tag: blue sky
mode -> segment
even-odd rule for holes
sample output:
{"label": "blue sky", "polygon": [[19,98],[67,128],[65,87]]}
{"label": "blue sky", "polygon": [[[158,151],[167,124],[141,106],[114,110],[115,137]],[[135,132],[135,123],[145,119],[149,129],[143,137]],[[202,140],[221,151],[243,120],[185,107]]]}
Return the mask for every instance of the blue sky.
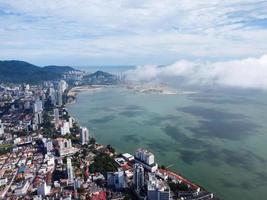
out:
{"label": "blue sky", "polygon": [[194,61],[222,61],[236,59],[245,59],[249,57],[260,57],[267,53],[267,0],[175,0],[115,0],[32,0],[0,0],[0,60],[15,59],[28,61],[40,65],[52,64],[67,65],[131,65],[154,64],[169,64],[182,59]]}

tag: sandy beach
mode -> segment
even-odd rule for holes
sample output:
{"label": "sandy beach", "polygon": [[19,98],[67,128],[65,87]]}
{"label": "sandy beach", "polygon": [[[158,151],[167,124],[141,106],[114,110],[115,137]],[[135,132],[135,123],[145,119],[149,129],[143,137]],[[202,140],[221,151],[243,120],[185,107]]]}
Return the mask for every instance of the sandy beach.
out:
{"label": "sandy beach", "polygon": [[126,89],[132,90],[136,92],[145,93],[151,93],[167,95],[178,95],[195,94],[199,92],[189,91],[176,90],[165,85],[127,85]]}
{"label": "sandy beach", "polygon": [[80,86],[74,87],[71,89],[69,91],[67,95],[70,97],[76,97],[77,94],[81,92],[88,91],[97,91],[107,87],[106,85],[87,85],[83,86]]}

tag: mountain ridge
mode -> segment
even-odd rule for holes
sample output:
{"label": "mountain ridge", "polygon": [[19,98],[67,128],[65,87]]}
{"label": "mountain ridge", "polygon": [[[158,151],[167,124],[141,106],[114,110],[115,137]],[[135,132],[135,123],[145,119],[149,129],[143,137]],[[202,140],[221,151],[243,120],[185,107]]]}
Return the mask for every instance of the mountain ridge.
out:
{"label": "mountain ridge", "polygon": [[69,71],[79,71],[69,66],[62,66],[50,65],[42,67],[35,65],[25,61],[15,60],[1,60],[0,63],[0,82],[24,83],[39,83],[43,81],[54,80],[60,79],[64,73],[68,72]]}

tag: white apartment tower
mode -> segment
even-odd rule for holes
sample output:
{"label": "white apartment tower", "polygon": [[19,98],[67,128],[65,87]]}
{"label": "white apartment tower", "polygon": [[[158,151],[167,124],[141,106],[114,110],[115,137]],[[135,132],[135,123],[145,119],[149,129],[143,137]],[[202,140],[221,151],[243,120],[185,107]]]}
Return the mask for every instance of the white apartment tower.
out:
{"label": "white apartment tower", "polygon": [[34,116],[35,122],[35,124],[39,125],[39,124],[43,123],[43,118],[42,111],[38,111],[40,112],[37,112],[34,114],[35,118]]}
{"label": "white apartment tower", "polygon": [[82,145],[90,143],[89,142],[89,132],[87,128],[85,127],[81,127],[80,130],[80,137],[81,143]]}
{"label": "white apartment tower", "polygon": [[150,165],[154,164],[155,160],[154,159],[154,154],[145,149],[141,149],[141,148],[137,150],[135,154],[135,157],[140,161],[148,165]]}
{"label": "white apartment tower", "polygon": [[71,134],[70,133],[70,131],[69,122],[65,121],[64,120],[63,125],[61,128],[61,135]]}
{"label": "white apartment tower", "polygon": [[43,110],[43,104],[41,100],[36,100],[34,104],[34,110],[35,114],[37,112],[42,112]]}
{"label": "white apartment tower", "polygon": [[69,85],[65,82],[67,81],[61,80],[60,79],[58,86],[58,90],[62,93],[63,93],[67,90],[68,86]]}
{"label": "white apartment tower", "polygon": [[35,118],[33,119],[35,119],[35,123],[38,124],[44,123],[43,122],[43,112],[42,114],[43,110],[43,104],[41,100],[36,100],[34,104],[34,108],[33,109]]}
{"label": "white apartment tower", "polygon": [[71,184],[74,182],[74,178],[73,169],[72,165],[71,158],[68,157],[67,160],[67,171],[68,179],[68,183]]}

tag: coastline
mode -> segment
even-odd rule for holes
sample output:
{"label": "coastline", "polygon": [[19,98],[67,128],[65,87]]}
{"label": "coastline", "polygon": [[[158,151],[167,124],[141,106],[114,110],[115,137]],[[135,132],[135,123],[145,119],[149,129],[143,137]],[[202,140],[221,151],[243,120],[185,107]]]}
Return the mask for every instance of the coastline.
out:
{"label": "coastline", "polygon": [[[165,175],[168,175],[169,178],[174,181],[181,183],[183,183],[189,186],[189,188],[196,190],[201,190],[206,192],[210,192],[208,190],[196,183],[195,183],[184,176],[177,170],[173,170],[168,168],[159,168],[159,172]],[[89,91],[98,91],[108,87],[107,85],[85,85],[83,86],[79,86],[71,88],[68,92],[67,95],[68,98],[72,98],[75,100],[70,103],[71,104],[76,103],[76,99],[78,94],[82,92]],[[179,93],[174,93],[177,94],[194,94],[198,92],[185,91],[182,91]],[[115,148],[115,154],[119,154],[122,152],[117,152]],[[96,141],[96,144],[104,146],[101,144]],[[132,90],[132,89],[125,87],[126,88],[130,90]],[[164,162],[159,164],[163,164],[164,166]],[[216,195],[216,199],[219,199]],[[165,94],[163,93],[158,93],[161,94]],[[69,105],[69,103],[65,104],[68,105]],[[212,195],[214,195],[213,192]],[[148,92],[143,92],[146,93]]]}
{"label": "coastline", "polygon": [[147,84],[149,85],[144,84],[142,85],[139,84],[135,85],[125,85],[124,87],[129,90],[136,92],[147,94],[152,94],[169,95],[190,95],[199,93],[200,92],[192,91],[186,91],[178,89],[175,89],[170,87],[166,85],[158,84],[160,85],[153,85]]}
{"label": "coastline", "polygon": [[72,88],[67,92],[67,96],[70,97],[76,97],[78,93],[86,91],[97,91],[107,87],[106,85],[86,85],[82,86],[76,86]]}
{"label": "coastline", "polygon": [[66,97],[67,95],[67,100],[66,105],[70,105],[76,102],[76,98],[79,93],[88,91],[93,92],[99,91],[103,89],[103,88],[107,88],[109,86],[105,85],[85,85],[81,86],[76,86],[72,88],[67,92]]}

